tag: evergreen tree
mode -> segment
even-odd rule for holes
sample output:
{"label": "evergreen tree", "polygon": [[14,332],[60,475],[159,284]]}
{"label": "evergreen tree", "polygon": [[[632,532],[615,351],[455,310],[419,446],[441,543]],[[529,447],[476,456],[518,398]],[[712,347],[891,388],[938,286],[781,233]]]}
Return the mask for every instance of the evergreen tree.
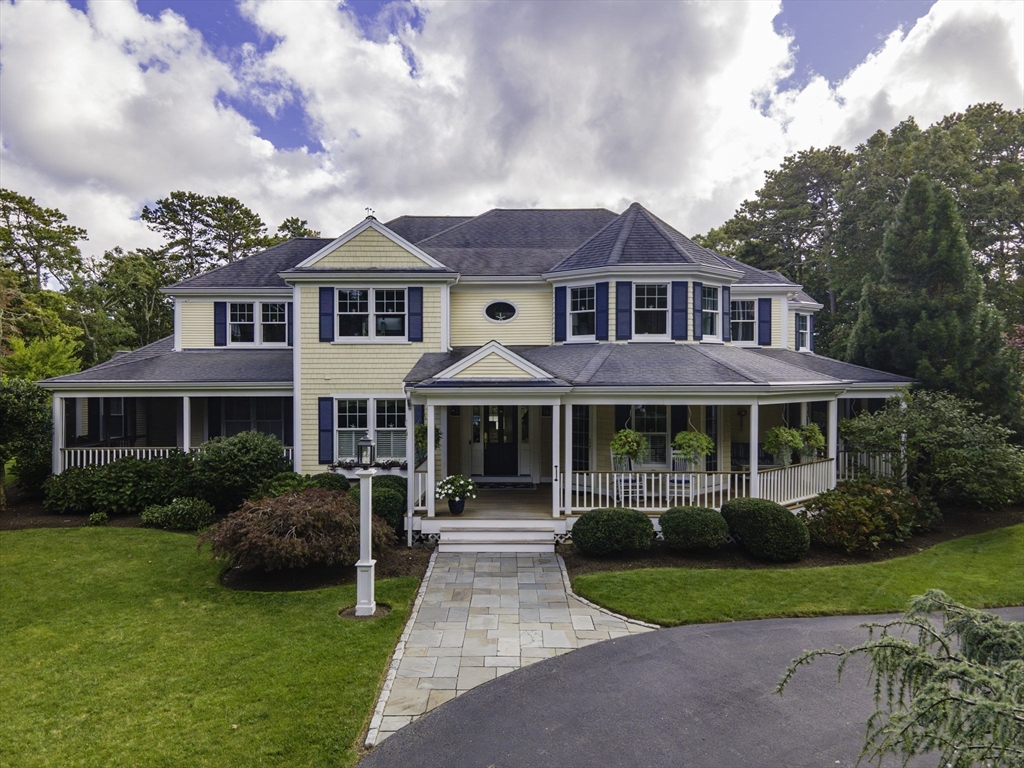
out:
{"label": "evergreen tree", "polygon": [[920,174],[913,177],[885,234],[879,256],[881,275],[865,284],[858,314],[847,348],[848,361],[916,378],[924,388],[943,389],[983,404],[989,413],[1001,415],[1014,428],[1018,430],[1021,413],[1020,378],[1017,355],[1003,342],[1003,320],[997,311],[983,302],[983,284],[974,265],[952,194]]}

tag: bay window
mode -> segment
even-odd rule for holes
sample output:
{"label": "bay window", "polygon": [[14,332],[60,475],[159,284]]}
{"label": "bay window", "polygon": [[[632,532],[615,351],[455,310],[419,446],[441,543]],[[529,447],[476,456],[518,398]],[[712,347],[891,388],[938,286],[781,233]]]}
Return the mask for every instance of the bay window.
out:
{"label": "bay window", "polygon": [[580,338],[592,340],[595,338],[596,320],[595,286],[585,286],[587,287],[570,288],[570,338]]}
{"label": "bay window", "polygon": [[718,287],[710,286],[702,286],[702,331],[704,338],[711,337],[717,337],[719,334],[719,291]]}
{"label": "bay window", "polygon": [[634,291],[634,336],[655,336],[666,337],[668,332],[668,284],[636,284]]}

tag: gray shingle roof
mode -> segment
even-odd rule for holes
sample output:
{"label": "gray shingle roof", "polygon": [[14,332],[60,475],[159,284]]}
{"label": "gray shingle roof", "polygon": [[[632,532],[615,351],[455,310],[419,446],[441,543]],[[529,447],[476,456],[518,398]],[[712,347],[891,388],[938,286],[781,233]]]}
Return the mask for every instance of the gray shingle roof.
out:
{"label": "gray shingle roof", "polygon": [[48,383],[88,385],[119,382],[185,384],[239,383],[277,383],[292,382],[292,349],[235,349],[225,348],[173,351],[173,337],[168,337],[136,350],[124,354],[81,372],[53,378],[40,382],[45,387]]}
{"label": "gray shingle roof", "polygon": [[[840,385],[849,382],[875,382],[900,383],[907,380],[894,375],[862,368],[813,355],[777,350],[760,350],[720,345],[686,344],[605,344],[509,346],[509,350],[551,374],[554,379],[575,386],[624,386],[647,387],[660,386],[703,387],[718,385],[774,385],[812,383]],[[434,376],[474,352],[479,347],[457,347],[449,353],[430,353],[423,355],[406,377],[406,382],[415,385],[431,382]],[[521,378],[508,381],[514,386],[525,382]],[[462,384],[472,380],[460,379]]]}
{"label": "gray shingle roof", "polygon": [[406,215],[394,219],[383,224],[390,230],[411,243],[415,244],[454,226],[467,222],[475,217],[455,216],[410,216]]}
{"label": "gray shingle roof", "polygon": [[292,268],[322,248],[333,242],[333,238],[295,238],[248,257],[175,284],[170,288],[287,288],[285,281],[279,277],[278,273]]}
{"label": "gray shingle roof", "polygon": [[779,275],[766,272],[728,258],[702,247],[683,235],[635,201],[626,210],[575,250],[551,270],[555,273],[612,266],[679,264],[731,269],[740,272],[738,283],[762,284],[775,283],[782,285],[793,284]]}

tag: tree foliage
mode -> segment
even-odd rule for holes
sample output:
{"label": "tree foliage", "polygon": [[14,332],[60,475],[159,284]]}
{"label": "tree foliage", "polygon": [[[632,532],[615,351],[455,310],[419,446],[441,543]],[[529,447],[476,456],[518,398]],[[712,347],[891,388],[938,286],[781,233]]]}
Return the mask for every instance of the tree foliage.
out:
{"label": "tree foliage", "polygon": [[29,470],[42,459],[48,460],[52,434],[51,398],[48,393],[29,381],[0,374],[0,430],[0,510],[6,509],[6,465],[12,459],[16,460],[20,468]]}
{"label": "tree foliage", "polygon": [[307,237],[312,238],[319,238],[321,235],[320,231],[309,229],[307,220],[296,217],[288,217],[279,225],[274,238],[276,242],[282,242],[290,239]]}
{"label": "tree foliage", "polygon": [[82,265],[81,253],[77,242],[86,239],[86,230],[67,223],[67,218],[60,210],[39,206],[32,197],[26,197],[8,189],[0,189],[0,266],[18,273],[26,285],[37,291],[45,288],[50,277],[65,285]]}
{"label": "tree foliage", "polygon": [[[869,640],[853,647],[807,651],[793,662],[775,690],[781,694],[800,668],[822,657],[838,657],[840,679],[850,658],[867,657],[874,682],[875,713],[869,718],[862,757],[880,761],[888,753],[901,758],[905,766],[914,756],[938,752],[938,765],[966,768],[976,765],[1009,766],[1024,763],[1024,623],[1009,621],[958,604],[939,591],[932,590],[913,599],[904,617],[895,621],[868,624]],[[941,631],[932,624],[931,613],[939,612],[943,625]]]}

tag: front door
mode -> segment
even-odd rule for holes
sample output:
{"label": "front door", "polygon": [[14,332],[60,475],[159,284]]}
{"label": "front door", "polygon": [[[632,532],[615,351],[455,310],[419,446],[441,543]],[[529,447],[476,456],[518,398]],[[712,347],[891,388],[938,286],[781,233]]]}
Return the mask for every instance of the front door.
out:
{"label": "front door", "polygon": [[518,476],[518,459],[519,445],[517,437],[518,406],[484,406],[484,476]]}

